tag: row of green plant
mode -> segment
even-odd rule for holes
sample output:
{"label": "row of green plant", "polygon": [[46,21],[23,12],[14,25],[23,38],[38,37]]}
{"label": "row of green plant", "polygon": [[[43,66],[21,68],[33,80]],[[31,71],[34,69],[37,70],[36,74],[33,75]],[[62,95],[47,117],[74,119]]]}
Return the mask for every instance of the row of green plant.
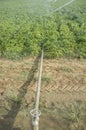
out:
{"label": "row of green plant", "polygon": [[[38,16],[31,13],[25,10],[26,5],[22,3],[20,8],[15,9],[17,5],[14,6],[15,11],[11,12],[13,8],[7,8],[4,5],[2,9],[1,7],[1,11],[0,18],[1,18],[0,23],[0,56],[3,57],[12,58],[16,58],[28,56],[34,56],[38,55],[41,50],[42,46],[44,49],[45,54],[44,52],[46,58],[68,57],[85,58],[86,58],[86,22],[85,18],[86,18],[85,14],[85,10],[84,6],[85,0],[81,1],[79,0],[79,3],[83,3],[84,4],[79,4],[77,9],[77,10],[73,7],[67,9],[63,9],[63,10],[54,14],[45,16]],[[4,3],[1,1],[0,1],[0,2]]]}

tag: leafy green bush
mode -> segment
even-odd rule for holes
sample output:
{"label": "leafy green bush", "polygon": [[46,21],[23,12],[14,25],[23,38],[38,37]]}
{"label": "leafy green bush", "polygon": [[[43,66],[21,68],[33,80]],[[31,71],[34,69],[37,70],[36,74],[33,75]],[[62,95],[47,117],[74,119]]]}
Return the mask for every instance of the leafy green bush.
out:
{"label": "leafy green bush", "polygon": [[[84,5],[85,1],[83,0],[83,4],[81,1],[77,2],[79,7],[76,9],[77,4],[76,3],[74,7],[69,8],[58,13],[58,12],[50,16],[38,16],[32,13],[29,13],[27,9],[25,10],[24,10],[26,6],[27,0],[24,4],[24,8],[22,8],[23,4],[23,0],[20,8],[19,1],[14,0],[16,1],[9,0],[11,1],[6,3],[10,6],[9,7],[8,9],[6,5],[4,5],[3,1],[0,1],[0,8],[1,6],[0,12],[1,10],[0,17],[0,56],[2,57],[6,57],[15,59],[19,57],[29,56],[33,56],[38,55],[40,51],[42,46],[44,47],[45,57],[48,58],[67,57],[86,58],[86,17],[84,12],[85,10]],[[14,5],[13,9],[13,11],[11,7],[14,2]]]}

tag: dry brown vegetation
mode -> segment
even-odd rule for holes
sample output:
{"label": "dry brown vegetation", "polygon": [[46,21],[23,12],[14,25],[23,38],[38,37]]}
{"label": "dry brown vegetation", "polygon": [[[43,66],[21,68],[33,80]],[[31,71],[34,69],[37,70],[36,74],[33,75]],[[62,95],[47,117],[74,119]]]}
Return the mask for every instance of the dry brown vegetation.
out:
{"label": "dry brown vegetation", "polygon": [[[67,59],[60,59],[56,60],[44,60],[43,67],[42,84],[41,88],[40,107],[42,114],[40,118],[40,130],[86,130],[86,124],[85,126],[86,118],[86,60],[79,60],[75,59],[71,60]],[[38,73],[39,59],[37,58],[31,58],[27,59],[23,59],[22,61],[14,61],[10,60],[0,59],[0,130],[30,130],[30,113],[29,115],[30,110],[34,107],[34,102],[36,89],[37,77]]]}

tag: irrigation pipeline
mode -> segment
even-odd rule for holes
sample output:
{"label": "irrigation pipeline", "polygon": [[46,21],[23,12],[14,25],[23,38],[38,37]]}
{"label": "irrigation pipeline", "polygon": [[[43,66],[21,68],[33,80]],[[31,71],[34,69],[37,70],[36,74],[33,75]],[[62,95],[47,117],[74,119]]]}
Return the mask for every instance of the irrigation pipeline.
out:
{"label": "irrigation pipeline", "polygon": [[[43,59],[43,48],[42,50],[41,56],[40,67],[39,72],[37,85],[36,94],[35,107],[35,108],[30,111],[30,112],[32,119],[32,129],[35,130],[39,130],[39,117],[41,114],[40,110],[39,109],[39,104],[40,96],[41,82],[42,73]],[[60,10],[61,9],[70,4],[74,1],[76,0],[71,0],[70,2],[66,3],[62,6],[56,9],[51,13],[53,13]]]}
{"label": "irrigation pipeline", "polygon": [[41,83],[42,72],[43,60],[43,51],[42,49],[41,59],[40,66],[39,75],[38,79],[37,88],[36,101],[35,107],[38,112],[39,104],[40,93]]}
{"label": "irrigation pipeline", "polygon": [[56,12],[69,5],[76,0],[72,0],[59,7],[52,11],[51,13],[55,13]]}
{"label": "irrigation pipeline", "polygon": [[43,59],[43,49],[41,55],[40,67],[39,72],[37,85],[36,94],[35,107],[35,108],[30,111],[30,113],[32,117],[32,124],[33,130],[39,130],[39,117],[41,114],[40,110],[39,109],[39,104],[40,96],[41,82],[42,73]]}

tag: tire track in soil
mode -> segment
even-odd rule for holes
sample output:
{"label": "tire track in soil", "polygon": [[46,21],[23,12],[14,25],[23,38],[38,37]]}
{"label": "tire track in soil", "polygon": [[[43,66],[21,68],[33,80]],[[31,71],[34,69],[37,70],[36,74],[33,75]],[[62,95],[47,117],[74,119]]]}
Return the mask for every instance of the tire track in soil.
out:
{"label": "tire track in soil", "polygon": [[[41,101],[43,104],[43,96],[46,99],[52,99],[51,103],[52,102],[55,100],[55,101],[57,100],[58,102],[61,101],[68,101],[66,100],[70,101],[74,96],[75,95],[77,96],[74,98],[78,99],[79,95],[83,101],[82,95],[83,97],[83,94],[86,98],[85,94],[86,90],[86,86],[85,85],[81,87],[81,85],[80,86],[76,85],[79,84],[80,81],[81,82],[82,82],[82,84],[85,84],[84,80],[80,76],[80,79],[73,79],[75,81],[68,82],[69,79],[69,81],[71,80],[70,77],[67,81],[67,82],[66,86],[63,81],[63,83],[59,82],[63,79],[58,80],[58,77],[56,82],[56,80],[50,81],[43,85],[42,84],[41,93],[41,97],[42,101]],[[0,119],[0,124],[2,124],[2,129],[0,129],[1,130],[11,130],[13,129],[13,125],[18,112],[20,107],[21,107],[21,104],[18,105],[13,102],[12,105],[11,109],[6,116],[3,117],[3,119]],[[35,62],[34,60],[34,64],[31,69],[29,73],[32,75],[28,77],[30,78],[28,79],[27,80],[20,88],[18,96],[20,96],[24,97],[27,92],[27,89],[29,85],[30,85],[32,80],[34,79],[34,75],[38,67],[38,63],[39,59],[36,58]],[[71,85],[71,82],[74,82],[72,86],[69,86],[70,83]],[[33,87],[33,91],[35,87],[34,84],[34,82],[32,86]],[[31,93],[32,88],[30,87],[29,89]],[[46,70],[51,69],[53,70],[53,68],[50,68],[50,65],[49,68]],[[20,130],[20,127],[19,129],[15,128],[14,130]],[[60,76],[57,73],[56,77]],[[64,99],[62,100],[60,98],[64,97]],[[79,82],[78,83],[77,80],[79,81]],[[51,97],[54,96],[54,98]],[[50,104],[46,105],[49,106],[49,105]],[[49,72],[44,72],[47,73]],[[48,93],[49,95],[46,94]]]}

